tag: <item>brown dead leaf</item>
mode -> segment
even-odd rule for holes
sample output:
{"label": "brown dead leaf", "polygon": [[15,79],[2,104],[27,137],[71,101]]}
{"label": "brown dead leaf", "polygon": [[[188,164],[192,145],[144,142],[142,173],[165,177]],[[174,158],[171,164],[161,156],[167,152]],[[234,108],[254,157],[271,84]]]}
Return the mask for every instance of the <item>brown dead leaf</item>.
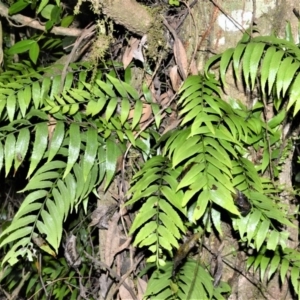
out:
{"label": "brown dead leaf", "polygon": [[123,154],[119,156],[118,156],[116,164],[116,173],[117,173],[122,170],[123,165],[123,161],[124,157]]}
{"label": "brown dead leaf", "polygon": [[142,62],[143,63],[145,62],[143,52],[143,48],[144,48],[147,41],[147,35],[144,35],[140,41],[139,42],[138,48],[133,51],[133,58]]}
{"label": "brown dead leaf", "polygon": [[163,107],[168,104],[170,100],[174,95],[174,94],[171,89],[168,89],[167,92],[163,93],[160,98],[159,103],[160,101],[161,106],[163,106]]}
{"label": "brown dead leaf", "polygon": [[105,257],[105,261],[107,265],[111,266],[114,260],[115,254],[116,254],[116,250],[119,246],[120,241],[120,237],[118,229],[118,227],[119,213],[116,212],[112,218],[108,223],[108,229],[106,235],[105,249],[104,253]]}
{"label": "brown dead leaf", "polygon": [[[124,286],[125,285],[121,285],[119,289],[119,295],[121,300],[133,300],[133,299],[130,293]],[[130,278],[126,278],[124,282],[125,283],[132,289],[134,288],[134,286],[133,282]]]}
{"label": "brown dead leaf", "polygon": [[160,101],[159,101],[162,106],[166,105],[169,101],[170,99],[167,92],[163,93],[160,97]]}
{"label": "brown dead leaf", "polygon": [[151,93],[152,99],[153,102],[157,102],[156,96],[157,92],[160,93],[160,87],[161,83],[158,77],[156,77],[153,79],[151,75],[147,74],[145,74],[145,76],[144,80],[146,85],[148,86]]}
{"label": "brown dead leaf", "polygon": [[49,121],[48,124],[48,134],[49,144],[50,144],[52,139],[53,133],[55,129],[56,125],[56,119],[49,115],[48,116]]}
{"label": "brown dead leaf", "polygon": [[137,50],[139,46],[140,40],[136,38],[131,37],[123,55],[123,56],[122,60],[123,64],[125,70],[127,67],[131,62],[134,56],[134,52],[137,51]]}
{"label": "brown dead leaf", "polygon": [[[142,123],[148,120],[150,117],[152,113],[151,105],[149,104],[144,103],[143,106],[142,112],[142,116],[140,120],[140,123]],[[133,109],[131,110],[130,110],[129,114],[128,119],[132,119],[134,116],[134,109]]]}
{"label": "brown dead leaf", "polygon": [[169,121],[163,132],[163,134],[167,133],[169,131],[174,130],[172,129],[177,128],[181,121],[181,119],[174,118],[170,117],[169,120]]}
{"label": "brown dead leaf", "polygon": [[137,278],[137,285],[138,293],[137,298],[138,296],[138,300],[142,300],[146,290],[147,286],[147,282],[142,279],[138,277]]}
{"label": "brown dead leaf", "polygon": [[188,70],[188,63],[187,54],[185,49],[180,39],[177,36],[174,41],[174,47],[173,51],[174,51],[175,60],[178,66],[180,74],[181,75],[183,80],[185,80],[187,76]]}
{"label": "brown dead leaf", "polygon": [[177,92],[180,86],[181,82],[181,81],[180,77],[178,73],[178,69],[177,65],[174,65],[170,70],[170,74],[169,74],[171,82],[172,87],[175,92]]}
{"label": "brown dead leaf", "polygon": [[142,117],[140,121],[140,123],[143,123],[149,119],[152,113],[151,105],[147,104],[143,104],[143,110]]}

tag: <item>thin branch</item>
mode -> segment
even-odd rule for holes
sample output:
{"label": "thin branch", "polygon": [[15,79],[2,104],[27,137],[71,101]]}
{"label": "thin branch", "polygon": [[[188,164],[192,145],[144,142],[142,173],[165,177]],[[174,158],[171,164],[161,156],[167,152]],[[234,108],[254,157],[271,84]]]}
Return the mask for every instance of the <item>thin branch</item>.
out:
{"label": "thin branch", "polygon": [[44,291],[46,297],[48,297],[48,293],[43,280],[42,273],[42,255],[40,252],[38,255],[38,265],[39,263],[38,271],[40,282]]}
{"label": "thin branch", "polygon": [[210,2],[220,10],[228,19],[229,20],[233,23],[234,26],[244,34],[245,33],[247,33],[243,26],[228,13],[227,12],[224,8],[219,5],[215,0],[210,0]]}
{"label": "thin branch", "polygon": [[80,36],[76,41],[73,47],[71,52],[68,57],[67,61],[65,63],[64,70],[63,68],[61,79],[60,92],[62,91],[67,73],[68,69],[70,63],[74,61],[76,56],[76,52],[78,49],[78,48],[84,39],[90,36],[94,33],[95,29],[95,26],[93,25],[88,28],[85,28],[82,32]]}
{"label": "thin branch", "polygon": [[20,291],[23,287],[25,282],[26,282],[29,277],[31,273],[31,272],[28,271],[25,275],[24,268],[22,271],[22,278],[19,283],[17,287],[14,290],[12,294],[10,299],[13,300],[17,299],[18,295],[19,295]]}
{"label": "thin branch", "polygon": [[[28,26],[42,31],[46,31],[45,26],[43,25],[38,21],[34,19],[20,14],[16,14],[11,16],[9,14],[8,9],[4,4],[0,2],[0,15],[4,17],[14,26],[14,24],[9,20],[12,20],[19,23],[23,26]],[[69,36],[79,36],[82,34],[83,30],[75,28],[55,27],[54,26],[50,32],[56,35]]]}
{"label": "thin branch", "polygon": [[94,258],[85,251],[84,252],[87,258],[91,260],[93,264],[101,268],[103,268],[107,270],[114,279],[122,284],[128,291],[134,300],[137,300],[137,298],[134,292],[131,287],[130,287],[125,283],[123,278],[120,276],[111,268],[106,264],[105,263]]}
{"label": "thin branch", "polygon": [[124,283],[124,282],[129,275],[134,271],[135,271],[137,267],[140,263],[144,257],[145,256],[141,256],[137,261],[132,268],[127,271],[121,278],[118,284],[115,288],[111,294],[114,295],[115,295],[115,294]]}

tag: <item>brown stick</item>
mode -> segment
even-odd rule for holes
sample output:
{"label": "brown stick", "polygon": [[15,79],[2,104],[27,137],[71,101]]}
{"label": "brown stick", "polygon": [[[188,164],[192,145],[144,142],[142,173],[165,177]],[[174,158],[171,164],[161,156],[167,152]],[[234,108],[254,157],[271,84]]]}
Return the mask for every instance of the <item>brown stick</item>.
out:
{"label": "brown stick", "polygon": [[112,269],[109,266],[102,262],[94,258],[85,251],[84,250],[85,255],[91,260],[93,264],[101,268],[103,268],[107,270],[113,278],[117,281],[122,282],[122,284],[128,291],[134,300],[137,300],[137,298],[134,292],[131,287],[128,286],[124,281],[121,276],[120,276]]}
{"label": "brown stick", "polygon": [[63,87],[67,73],[68,68],[70,63],[73,61],[79,46],[84,39],[90,36],[94,33],[95,27],[95,25],[90,26],[90,27],[83,30],[80,36],[76,41],[72,49],[71,53],[70,53],[63,69],[61,79],[60,92],[62,92]]}
{"label": "brown stick", "polygon": [[[40,24],[40,22],[36,20],[29,17],[24,16],[20,14],[17,14],[10,16],[8,12],[8,8],[2,3],[0,1],[0,15],[8,19],[8,20],[12,20],[21,24],[24,26],[28,26],[42,31],[46,31],[44,25]],[[71,36],[79,36],[82,34],[83,30],[75,28],[55,27],[54,26],[50,32],[56,35]]]}

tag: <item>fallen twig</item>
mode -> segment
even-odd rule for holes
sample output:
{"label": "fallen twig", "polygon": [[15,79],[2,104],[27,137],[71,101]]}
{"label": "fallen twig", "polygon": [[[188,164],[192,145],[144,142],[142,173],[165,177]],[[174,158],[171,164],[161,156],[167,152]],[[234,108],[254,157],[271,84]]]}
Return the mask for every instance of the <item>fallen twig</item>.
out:
{"label": "fallen twig", "polygon": [[[0,15],[4,17],[9,21],[12,20],[21,24],[25,26],[31,27],[42,31],[46,31],[45,26],[40,23],[39,21],[29,17],[21,15],[22,14],[9,15],[8,10],[8,9],[4,4],[0,2]],[[80,29],[74,28],[56,27],[56,26],[52,28],[50,32],[56,35],[69,36],[80,36],[84,30]],[[10,23],[13,25],[11,22]]]}

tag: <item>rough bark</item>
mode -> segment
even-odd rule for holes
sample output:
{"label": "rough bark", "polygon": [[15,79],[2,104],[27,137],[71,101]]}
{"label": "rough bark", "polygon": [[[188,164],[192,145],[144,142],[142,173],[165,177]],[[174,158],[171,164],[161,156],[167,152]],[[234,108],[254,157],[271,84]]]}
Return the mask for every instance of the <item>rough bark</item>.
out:
{"label": "rough bark", "polygon": [[[27,26],[38,30],[45,31],[45,26],[40,23],[39,21],[21,14],[9,15],[8,9],[4,4],[0,2],[0,15],[5,18],[12,24],[11,21],[17,22],[18,24],[22,24],[23,26]],[[50,33],[52,33],[56,35],[69,36],[80,36],[82,32],[82,30],[81,29],[60,27],[54,26]]]}
{"label": "rough bark", "polygon": [[141,36],[147,33],[150,29],[153,24],[154,20],[153,16],[151,15],[150,10],[133,0],[104,0],[102,3],[102,8],[104,13],[114,20],[115,23],[123,25],[125,28],[134,33]]}
{"label": "rough bark", "polygon": [[[154,18],[151,14],[150,9],[143,6],[133,0],[106,0],[102,2],[103,6],[103,13],[113,19],[115,23],[123,25],[127,29],[133,33],[142,36],[148,32],[152,26],[154,22]],[[45,32],[45,26],[41,24],[38,20],[25,16],[21,14],[9,15],[8,8],[4,3],[0,3],[0,15],[8,19],[8,21],[12,21],[22,25],[34,28]],[[76,28],[70,28],[60,27],[54,26],[51,32],[56,35],[71,36],[80,36],[83,30]]]}

